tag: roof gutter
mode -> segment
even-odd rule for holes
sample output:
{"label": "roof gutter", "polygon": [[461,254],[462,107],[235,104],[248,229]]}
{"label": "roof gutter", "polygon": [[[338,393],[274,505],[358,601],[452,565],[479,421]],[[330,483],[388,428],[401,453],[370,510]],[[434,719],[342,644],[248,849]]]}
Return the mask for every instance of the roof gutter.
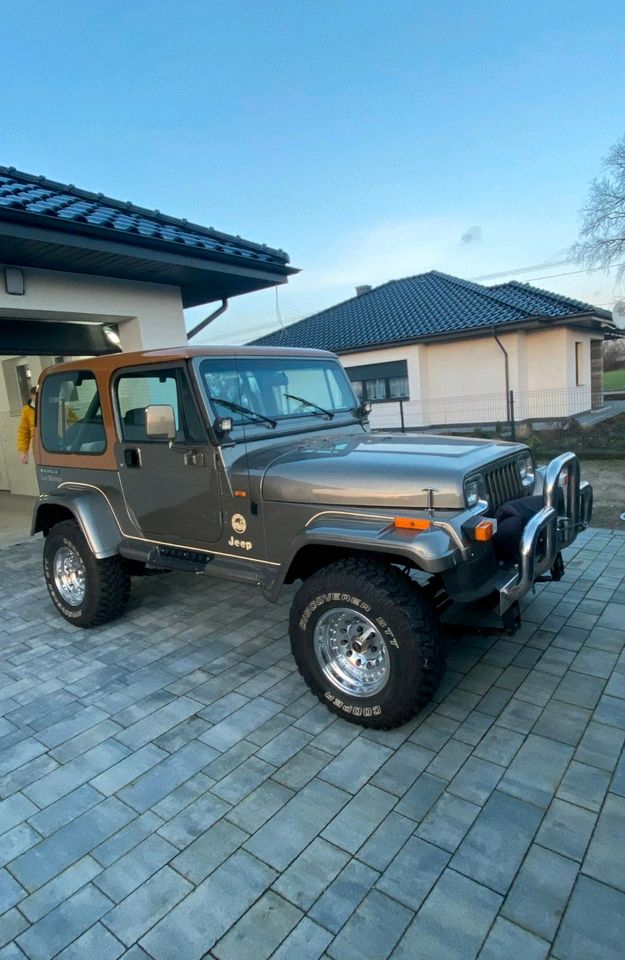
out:
{"label": "roof gutter", "polygon": [[226,311],[228,307],[228,299],[223,299],[221,305],[187,333],[187,341],[190,341],[194,337],[218,317]]}

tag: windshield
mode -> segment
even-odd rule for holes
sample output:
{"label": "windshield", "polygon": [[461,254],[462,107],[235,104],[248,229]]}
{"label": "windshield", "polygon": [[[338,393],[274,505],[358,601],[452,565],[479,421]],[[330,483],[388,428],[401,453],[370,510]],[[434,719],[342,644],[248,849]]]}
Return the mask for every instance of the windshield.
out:
{"label": "windshield", "polygon": [[326,423],[338,413],[354,411],[358,405],[344,370],[337,361],[327,359],[284,357],[249,357],[203,359],[200,364],[200,376],[216,417],[231,417],[235,428],[245,427],[247,433],[265,433],[287,421],[309,420]]}

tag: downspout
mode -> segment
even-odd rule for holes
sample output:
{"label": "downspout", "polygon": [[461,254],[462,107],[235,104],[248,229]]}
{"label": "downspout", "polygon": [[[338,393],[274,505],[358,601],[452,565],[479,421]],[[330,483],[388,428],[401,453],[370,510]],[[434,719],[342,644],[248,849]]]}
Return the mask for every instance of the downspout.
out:
{"label": "downspout", "polygon": [[509,356],[507,351],[496,334],[494,326],[492,328],[492,335],[500,349],[504,353],[505,375],[506,407],[506,413],[509,424],[511,420],[510,409],[510,393],[509,370]]}
{"label": "downspout", "polygon": [[228,306],[228,300],[223,298],[221,305],[214,311],[187,333],[187,340],[189,341],[213,321],[227,310]]}

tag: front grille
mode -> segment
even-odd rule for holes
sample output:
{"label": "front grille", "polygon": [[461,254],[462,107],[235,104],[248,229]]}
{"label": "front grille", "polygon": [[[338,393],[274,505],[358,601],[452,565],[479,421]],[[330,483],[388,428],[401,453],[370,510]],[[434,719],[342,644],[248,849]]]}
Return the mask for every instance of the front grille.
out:
{"label": "front grille", "polygon": [[493,513],[506,502],[512,500],[520,498],[524,492],[516,460],[511,460],[497,465],[485,471],[484,475],[490,510]]}

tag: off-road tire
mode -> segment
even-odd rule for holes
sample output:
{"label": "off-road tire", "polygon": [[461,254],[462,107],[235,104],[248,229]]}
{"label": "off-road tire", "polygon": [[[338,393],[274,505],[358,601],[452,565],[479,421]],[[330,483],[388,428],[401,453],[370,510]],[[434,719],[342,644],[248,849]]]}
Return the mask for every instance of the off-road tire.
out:
{"label": "off-road tire", "polygon": [[[54,525],[47,534],[44,545],[43,560],[44,575],[50,596],[57,609],[68,622],[83,628],[99,626],[115,619],[122,613],[128,601],[130,590],[130,576],[123,558],[119,555],[99,560],[93,555],[79,526],[75,521],[67,520]],[[79,555],[85,570],[85,595],[81,605],[73,606],[66,602],[57,587],[54,577],[54,558],[60,547],[67,547]]]}
{"label": "off-road tire", "polygon": [[[304,582],[294,599],[290,615],[291,649],[300,672],[312,691],[333,712],[347,720],[370,728],[387,729],[404,724],[430,701],[443,675],[445,664],[445,649],[438,618],[431,602],[418,585],[398,569],[376,560],[347,558],[321,569]],[[315,625],[322,615],[333,607],[348,608],[363,613],[379,627],[387,646],[390,668],[386,685],[373,697],[351,696],[332,684],[323,671],[314,649]]]}

